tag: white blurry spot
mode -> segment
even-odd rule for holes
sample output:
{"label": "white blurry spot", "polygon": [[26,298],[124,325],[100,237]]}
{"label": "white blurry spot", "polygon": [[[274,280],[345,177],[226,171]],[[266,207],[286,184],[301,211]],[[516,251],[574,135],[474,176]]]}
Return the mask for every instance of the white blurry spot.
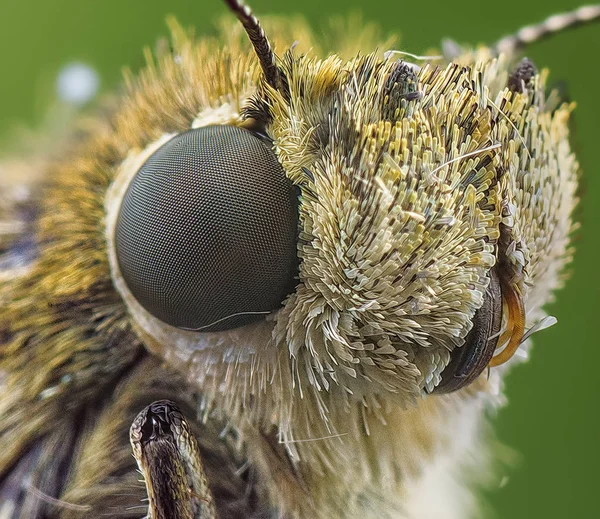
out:
{"label": "white blurry spot", "polygon": [[76,62],[65,65],[60,71],[57,80],[56,86],[58,95],[61,100],[76,105],[83,105],[95,96],[99,87],[99,79],[98,75],[94,69],[88,65]]}

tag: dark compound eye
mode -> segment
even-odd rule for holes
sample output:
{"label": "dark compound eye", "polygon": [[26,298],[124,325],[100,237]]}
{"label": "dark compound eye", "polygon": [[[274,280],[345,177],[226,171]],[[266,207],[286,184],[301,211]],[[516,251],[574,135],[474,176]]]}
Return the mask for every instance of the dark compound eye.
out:
{"label": "dark compound eye", "polygon": [[263,318],[268,313],[280,307],[285,297],[293,291],[296,283],[297,255],[298,198],[295,186],[290,182],[271,148],[262,140],[248,130],[230,126],[211,126],[188,131],[175,137],[154,153],[140,169],[129,186],[122,203],[116,226],[116,254],[121,273],[131,292],[145,309],[160,320],[180,328],[204,331],[219,331],[238,327]]}
{"label": "dark compound eye", "polygon": [[473,318],[473,325],[465,340],[464,344],[452,352],[450,362],[442,373],[442,381],[434,388],[433,393],[449,393],[467,386],[477,379],[490,363],[495,352],[499,339],[500,331],[502,324],[502,296],[501,283],[493,268],[490,273],[490,282],[485,294],[482,307],[478,309]]}

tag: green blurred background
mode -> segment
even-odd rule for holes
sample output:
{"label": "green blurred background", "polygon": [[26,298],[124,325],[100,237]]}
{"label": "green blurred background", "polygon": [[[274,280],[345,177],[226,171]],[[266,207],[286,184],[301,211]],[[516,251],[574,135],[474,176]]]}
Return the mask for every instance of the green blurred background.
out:
{"label": "green blurred background", "polygon": [[[576,214],[583,227],[575,239],[577,251],[571,279],[549,310],[560,319],[558,325],[538,335],[530,362],[514,369],[507,380],[509,403],[493,420],[500,439],[519,453],[515,466],[502,469],[503,485],[487,492],[491,518],[577,518],[597,516],[600,479],[599,366],[600,361],[599,334],[593,328],[600,320],[596,313],[600,299],[599,253],[600,249],[600,173],[596,153],[600,151],[600,24],[573,30],[534,46],[527,52],[537,65],[551,68],[551,81],[565,82],[568,95],[579,104],[574,117],[573,145],[582,164],[581,203]],[[195,25],[199,34],[208,29],[214,17],[226,11],[219,0],[105,0],[98,2],[75,0],[32,0],[20,2],[1,0],[0,21],[0,46],[3,64],[0,73],[0,134],[6,142],[16,125],[40,125],[51,101],[57,70],[70,61],[83,61],[99,71],[103,92],[119,84],[123,65],[137,67],[142,64],[141,48],[168,34],[164,21],[166,14],[175,14],[184,25]],[[379,22],[384,33],[400,32],[402,49],[418,54],[438,44],[443,36],[462,42],[491,42],[521,26],[581,5],[575,0],[481,2],[477,0],[398,2],[387,0],[304,0],[298,3],[255,0],[250,2],[258,16],[270,13],[302,13],[315,24],[329,15],[361,10],[366,19]]]}

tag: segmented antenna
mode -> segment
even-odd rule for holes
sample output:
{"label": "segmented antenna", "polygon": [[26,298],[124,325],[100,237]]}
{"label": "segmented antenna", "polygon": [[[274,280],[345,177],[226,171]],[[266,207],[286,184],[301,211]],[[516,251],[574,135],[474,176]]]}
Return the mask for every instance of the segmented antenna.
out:
{"label": "segmented antenna", "polygon": [[265,77],[268,84],[274,88],[281,91],[282,87],[281,75],[276,61],[276,57],[268,39],[263,30],[258,20],[253,14],[250,8],[241,1],[233,0],[225,0],[225,2],[234,13],[242,24],[251,42],[258,57]]}
{"label": "segmented antenna", "polygon": [[496,54],[505,53],[511,54],[528,45],[558,32],[595,21],[600,20],[600,4],[584,6],[572,11],[555,15],[536,25],[525,26],[516,33],[505,37],[496,42],[497,43],[491,47],[495,50]]}

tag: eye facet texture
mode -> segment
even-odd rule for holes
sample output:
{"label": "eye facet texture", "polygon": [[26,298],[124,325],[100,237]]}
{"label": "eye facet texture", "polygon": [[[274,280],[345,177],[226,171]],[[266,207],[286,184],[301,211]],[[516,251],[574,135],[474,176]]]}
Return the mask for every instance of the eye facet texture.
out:
{"label": "eye facet texture", "polygon": [[231,126],[209,126],[188,131],[173,138],[154,153],[140,169],[130,184],[122,202],[116,226],[116,254],[120,270],[131,292],[145,309],[160,320],[176,327],[201,331],[220,331],[241,326],[258,320],[279,307],[286,296],[294,290],[297,270],[297,193],[270,147],[248,130]]}

